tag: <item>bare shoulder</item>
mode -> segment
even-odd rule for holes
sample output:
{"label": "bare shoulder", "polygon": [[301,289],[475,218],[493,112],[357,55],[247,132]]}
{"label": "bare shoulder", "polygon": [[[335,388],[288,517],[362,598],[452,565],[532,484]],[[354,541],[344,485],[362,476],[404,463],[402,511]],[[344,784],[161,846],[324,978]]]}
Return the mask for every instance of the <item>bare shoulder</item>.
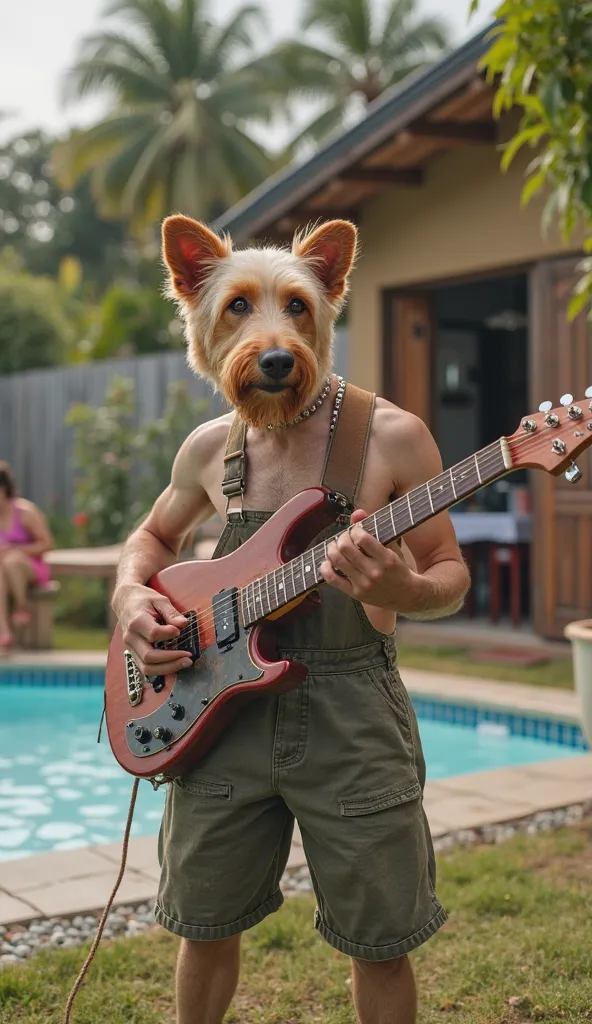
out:
{"label": "bare shoulder", "polygon": [[226,444],[231,423],[233,419],[233,413],[229,413],[199,425],[187,438],[181,447],[175,461],[174,471],[191,469],[202,473],[214,460],[218,460]]}
{"label": "bare shoulder", "polygon": [[381,398],[377,398],[371,436],[373,447],[379,458],[387,464],[391,470],[397,490],[401,493],[418,483],[438,474],[441,470],[441,458],[435,441],[428,427],[421,418]]}
{"label": "bare shoulder", "polygon": [[25,498],[18,497],[15,502],[18,509],[25,518],[38,517],[42,515],[41,511],[35,504],[35,503]]}
{"label": "bare shoulder", "polygon": [[416,449],[426,444],[430,445],[435,443],[427,426],[419,417],[393,404],[382,398],[377,397],[372,429],[372,437],[379,450],[391,449],[394,442],[398,445],[404,445],[407,450],[411,447],[412,453],[416,454]]}

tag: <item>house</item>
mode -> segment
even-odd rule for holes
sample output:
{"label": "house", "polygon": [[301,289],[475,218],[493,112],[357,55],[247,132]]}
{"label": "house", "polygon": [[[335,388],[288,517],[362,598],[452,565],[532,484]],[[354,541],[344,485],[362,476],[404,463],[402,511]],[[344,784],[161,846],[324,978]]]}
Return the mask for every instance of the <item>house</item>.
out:
{"label": "house", "polygon": [[[479,70],[479,61],[489,45],[484,31],[422,74],[408,80],[373,103],[364,119],[329,141],[312,158],[277,175],[220,218],[216,226],[243,242],[256,238],[288,240],[296,227],[323,217],[347,216],[359,224],[362,254],[353,277],[348,316],[349,378],[419,414],[431,426],[448,467],[502,435],[514,433],[525,415],[547,399],[557,406],[561,395],[570,392],[580,399],[592,381],[592,356],[586,319],[567,322],[566,308],[577,273],[578,246],[566,249],[557,233],[541,231],[542,200],[521,208],[520,195],[531,150],[523,154],[505,175],[500,171],[500,145],[511,133],[517,118],[512,111],[499,123],[492,116],[493,90]],[[577,487],[540,471],[515,475],[478,498],[490,512],[514,510],[513,523],[527,522],[528,612],[535,630],[544,637],[560,637],[567,622],[589,616],[592,608],[592,461],[587,454],[579,461],[584,476]],[[476,575],[487,586],[489,567],[481,565]],[[506,557],[507,549],[489,546],[496,559]],[[491,544],[500,540],[493,529]]]}

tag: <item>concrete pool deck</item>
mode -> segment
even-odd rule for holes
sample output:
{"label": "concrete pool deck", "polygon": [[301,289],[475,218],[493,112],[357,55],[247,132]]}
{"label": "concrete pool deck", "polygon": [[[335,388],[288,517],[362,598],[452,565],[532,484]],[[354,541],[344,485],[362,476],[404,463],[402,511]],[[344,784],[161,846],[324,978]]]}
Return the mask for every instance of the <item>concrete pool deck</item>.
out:
{"label": "concrete pool deck", "polygon": [[[581,754],[567,759],[473,773],[426,783],[424,802],[434,839],[465,829],[477,829],[531,817],[538,813],[575,805],[589,804],[592,800],[592,754]],[[103,909],[115,881],[120,859],[121,843],[62,851],[55,851],[20,859],[0,861],[0,924],[25,923],[35,918],[68,916]],[[577,698],[572,692],[405,669],[401,672],[410,693],[464,705],[471,704],[571,722],[578,721]],[[114,905],[136,904],[154,899],[159,875],[156,836],[136,838],[130,841],[128,865]],[[12,663],[26,666],[57,664],[66,667],[101,667],[105,655],[61,654],[16,656]],[[300,834],[296,829],[288,867],[293,872],[306,864]]]}

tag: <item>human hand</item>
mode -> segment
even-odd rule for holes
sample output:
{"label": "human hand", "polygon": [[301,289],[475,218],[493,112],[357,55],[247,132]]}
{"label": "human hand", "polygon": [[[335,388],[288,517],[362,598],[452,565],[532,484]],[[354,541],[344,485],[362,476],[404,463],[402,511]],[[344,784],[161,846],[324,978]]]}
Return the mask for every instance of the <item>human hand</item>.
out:
{"label": "human hand", "polygon": [[158,676],[162,675],[175,674],[193,664],[190,652],[182,650],[154,648],[155,643],[174,640],[179,637],[181,631],[188,623],[184,615],[178,611],[166,597],[148,587],[138,584],[119,588],[114,594],[112,604],[122,630],[124,643],[134,653],[137,666],[146,675]]}
{"label": "human hand", "polygon": [[391,609],[404,614],[415,610],[421,585],[421,577],[410,568],[400,551],[387,548],[358,524],[368,516],[364,510],[358,510],[352,514],[352,527],[328,545],[327,558],[321,565],[321,573],[325,582],[351,597],[369,605]]}

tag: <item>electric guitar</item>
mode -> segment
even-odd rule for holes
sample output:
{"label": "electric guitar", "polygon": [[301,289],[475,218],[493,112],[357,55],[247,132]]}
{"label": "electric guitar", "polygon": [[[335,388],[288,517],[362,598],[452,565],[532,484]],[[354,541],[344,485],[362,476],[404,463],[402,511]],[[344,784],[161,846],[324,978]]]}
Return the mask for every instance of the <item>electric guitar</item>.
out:
{"label": "electric guitar", "polygon": [[[273,621],[296,607],[323,583],[319,568],[326,557],[328,541],[309,547],[317,536],[345,512],[345,499],[317,486],[300,493],[285,504],[238,551],[214,561],[186,561],[161,571],[149,581],[149,586],[166,596],[188,621],[179,638],[158,646],[191,651],[193,665],[175,676],[145,677],[139,670],[130,651],[125,649],[121,629],[117,625],[110,646],[106,670],[105,697],[106,719],[111,747],[119,764],[133,776],[150,779],[155,785],[182,774],[198,762],[245,700],[261,694],[282,692],[298,686],[306,678],[307,666],[295,661],[277,660]],[[576,403],[568,394],[557,409],[544,402],[537,413],[524,419],[514,435],[502,438],[366,518],[360,525],[385,545],[504,475],[519,469],[543,469],[557,476],[566,469],[566,478],[574,484],[582,475],[573,459],[592,443],[592,388],[588,388],[585,401]]]}

